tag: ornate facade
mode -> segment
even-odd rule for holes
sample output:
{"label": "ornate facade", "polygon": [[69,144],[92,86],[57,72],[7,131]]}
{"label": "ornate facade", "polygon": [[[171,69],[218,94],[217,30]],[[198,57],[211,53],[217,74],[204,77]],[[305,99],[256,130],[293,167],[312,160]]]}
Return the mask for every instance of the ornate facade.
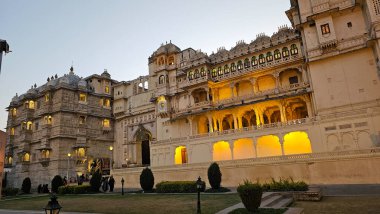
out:
{"label": "ornate facade", "polygon": [[[149,74],[130,81],[113,82],[107,74],[97,75],[81,80],[77,77],[78,86],[69,89],[55,83],[53,89],[49,89],[50,82],[39,88],[33,88],[26,94],[15,98],[10,104],[8,126],[9,138],[8,151],[13,151],[6,161],[18,154],[18,161],[12,165],[19,179],[31,171],[38,172],[44,162],[50,163],[47,167],[54,169],[49,175],[61,173],[66,169],[67,149],[83,148],[86,152],[85,160],[77,162],[76,172],[84,172],[90,158],[108,156],[103,154],[114,139],[113,172],[119,180],[122,175],[132,187],[138,183],[139,167],[149,165],[158,171],[160,179],[175,180],[179,170],[186,170],[186,177],[213,161],[223,161],[231,174],[226,178],[230,185],[236,185],[242,180],[234,179],[233,170],[243,171],[236,166],[246,164],[246,175],[250,178],[254,163],[261,163],[268,159],[279,161],[293,159],[306,161],[335,154],[353,154],[380,146],[380,78],[379,45],[380,1],[324,0],[308,0],[302,1],[291,0],[291,7],[286,13],[293,27],[282,26],[272,37],[261,34],[249,43],[240,40],[230,51],[222,47],[210,55],[190,48],[182,50],[171,42],[161,46],[148,58]],[[296,171],[289,175],[301,177],[310,169],[308,165],[300,170],[296,166],[279,172]],[[112,92],[101,91],[105,82],[112,83]],[[85,91],[90,102],[81,103],[81,90]],[[54,90],[53,102],[43,101]],[[35,109],[37,98],[41,100],[41,110]],[[38,120],[41,128],[30,133]],[[47,151],[50,156],[48,162],[43,159]],[[40,170],[38,179],[44,179],[44,173]],[[49,125],[49,115],[53,118],[53,125]],[[81,127],[82,118],[86,123],[86,127]],[[324,165],[319,171],[323,174]],[[55,82],[61,82],[59,77]],[[112,116],[110,105],[112,101]]]}
{"label": "ornate facade", "polygon": [[114,154],[117,168],[147,165],[156,166],[172,166],[178,164],[190,164],[214,161],[259,158],[264,157],[363,149],[379,146],[379,101],[380,97],[378,55],[377,23],[380,18],[379,8],[380,4],[376,1],[362,1],[327,0],[323,1],[291,1],[291,9],[286,12],[293,26],[290,28],[283,26],[271,37],[261,34],[250,43],[239,41],[230,51],[222,47],[210,55],[190,48],[183,50],[171,43],[163,45],[149,57],[149,75],[132,81],[120,83],[114,87],[115,142],[116,150]]}
{"label": "ornate facade", "polygon": [[8,137],[6,150],[5,165],[9,172],[8,179],[14,186],[19,187],[25,177],[30,177],[34,186],[50,182],[55,175],[67,176],[73,180],[79,175],[88,174],[90,165],[94,159],[101,158],[109,159],[112,153],[107,149],[113,145],[114,138],[113,127],[113,120],[111,107],[112,97],[112,86],[115,82],[106,71],[100,75],[93,75],[86,78],[81,78],[75,74],[72,67],[70,72],[61,77],[55,76],[49,77],[47,83],[39,87],[35,85],[24,94],[15,96],[9,106],[9,114],[7,127]]}

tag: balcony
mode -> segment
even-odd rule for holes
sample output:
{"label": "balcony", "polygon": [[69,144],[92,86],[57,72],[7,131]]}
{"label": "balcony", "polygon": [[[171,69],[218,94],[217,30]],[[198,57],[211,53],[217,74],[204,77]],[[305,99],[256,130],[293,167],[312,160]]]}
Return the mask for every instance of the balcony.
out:
{"label": "balcony", "polygon": [[191,80],[189,80],[187,79],[179,84],[179,87],[182,88],[189,86],[193,86],[194,85],[208,82],[209,79],[207,75],[206,76],[198,78]]}
{"label": "balcony", "polygon": [[249,136],[251,137],[255,135],[262,135],[263,133],[268,134],[266,133],[284,132],[298,130],[297,127],[305,127],[305,125],[312,124],[315,120],[315,118],[301,118],[303,119],[290,120],[292,121],[274,123],[257,126],[246,127],[238,129],[232,129],[223,131],[219,131],[208,133],[194,135],[185,137],[169,139],[157,141],[153,141],[151,145],[170,144],[176,144],[180,143],[182,144],[191,143],[195,140],[218,141],[221,136],[225,141],[229,138],[237,139],[238,138],[245,138]]}
{"label": "balcony", "polygon": [[30,120],[34,118],[34,114],[35,110],[34,109],[30,109],[28,108],[24,110],[24,115],[27,120]]}
{"label": "balcony", "polygon": [[39,158],[39,161],[42,166],[45,167],[49,166],[50,160],[50,158]]}
{"label": "balcony", "polygon": [[18,138],[19,141],[24,142],[30,142],[32,139],[32,131],[30,130],[25,130],[21,131],[21,133]]}
{"label": "balcony", "polygon": [[164,70],[174,70],[176,67],[176,65],[174,64],[170,65],[163,65],[156,67],[156,72],[158,72]]}

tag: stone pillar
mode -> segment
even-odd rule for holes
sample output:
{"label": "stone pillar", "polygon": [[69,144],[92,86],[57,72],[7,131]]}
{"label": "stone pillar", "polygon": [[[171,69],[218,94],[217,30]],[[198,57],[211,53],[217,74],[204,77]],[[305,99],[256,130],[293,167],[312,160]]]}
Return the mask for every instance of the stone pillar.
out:
{"label": "stone pillar", "polygon": [[311,117],[313,117],[312,106],[311,107],[311,102],[310,98],[308,94],[304,94],[306,95],[303,95],[303,100],[305,101],[307,109],[309,119]]}
{"label": "stone pillar", "polygon": [[259,126],[260,124],[260,118],[258,110],[255,109],[254,112],[255,112],[256,120],[256,125]]}
{"label": "stone pillar", "polygon": [[239,129],[243,127],[242,120],[242,116],[238,115],[237,119],[238,117],[238,124],[239,126],[238,127]]}
{"label": "stone pillar", "polygon": [[231,160],[234,160],[234,140],[231,140],[229,141],[228,142],[230,146],[231,154]]}
{"label": "stone pillar", "polygon": [[308,78],[308,74],[306,66],[300,66],[300,68],[302,75],[302,79],[303,83],[308,84],[309,82]]}
{"label": "stone pillar", "polygon": [[255,90],[256,78],[252,78],[250,79],[251,85],[252,95],[254,95],[255,94]]}
{"label": "stone pillar", "polygon": [[273,75],[276,80],[276,89],[278,90],[280,86],[279,72],[275,72],[274,74],[273,72]]}
{"label": "stone pillar", "polygon": [[208,115],[207,117],[208,119],[209,129],[209,133],[212,133],[213,131],[213,125],[212,120],[212,116]]}
{"label": "stone pillar", "polygon": [[192,96],[190,91],[188,94],[188,105],[191,106],[191,100]]}
{"label": "stone pillar", "polygon": [[231,94],[231,98],[234,98],[235,97],[234,92],[235,84],[234,83],[230,83]]}
{"label": "stone pillar", "polygon": [[285,155],[284,150],[284,135],[281,133],[276,136],[278,136],[281,147],[282,156],[284,156]]}
{"label": "stone pillar", "polygon": [[223,127],[222,120],[220,119],[218,119],[219,127],[219,131],[223,131]]}
{"label": "stone pillar", "polygon": [[219,131],[217,125],[217,119],[215,118],[213,118],[214,127],[214,131]]}
{"label": "stone pillar", "polygon": [[286,116],[286,111],[284,105],[286,104],[283,102],[281,102],[278,106],[280,110],[281,118],[281,122],[285,122],[287,121]]}
{"label": "stone pillar", "polygon": [[210,101],[209,96],[209,90],[206,88],[205,87],[206,93],[206,100],[209,101]]}
{"label": "stone pillar", "polygon": [[234,129],[238,129],[238,125],[237,118],[235,114],[233,114],[234,124]]}

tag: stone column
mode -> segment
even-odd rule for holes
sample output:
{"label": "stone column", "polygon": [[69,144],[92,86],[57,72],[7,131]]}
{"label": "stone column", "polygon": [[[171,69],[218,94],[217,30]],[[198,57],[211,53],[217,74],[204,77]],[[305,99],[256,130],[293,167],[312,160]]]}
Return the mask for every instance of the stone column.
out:
{"label": "stone column", "polygon": [[217,125],[217,119],[215,118],[213,118],[214,130],[215,131],[219,131]]}
{"label": "stone column", "polygon": [[256,78],[252,78],[250,79],[251,85],[252,95],[254,95],[255,94],[255,90]]}
{"label": "stone column", "polygon": [[206,88],[205,87],[206,93],[206,100],[209,101],[210,101],[209,96],[209,90]]}
{"label": "stone column", "polygon": [[259,126],[260,124],[260,118],[258,110],[254,109],[255,114],[256,118],[256,125]]}
{"label": "stone column", "polygon": [[273,72],[273,75],[276,80],[276,89],[279,90],[280,85],[279,72],[275,72],[274,74]]}
{"label": "stone column", "polygon": [[234,124],[234,129],[238,129],[238,125],[237,118],[235,114],[233,114]]}
{"label": "stone column", "polygon": [[307,67],[305,66],[300,66],[300,68],[299,68],[301,71],[302,75],[302,79],[303,83],[307,84],[309,83],[308,76]]}
{"label": "stone column", "polygon": [[188,105],[191,106],[191,100],[192,96],[190,91],[188,94]]}
{"label": "stone column", "polygon": [[234,160],[234,151],[233,153],[234,149],[234,140],[232,140],[228,141],[228,142],[230,146],[231,156],[231,160]]}
{"label": "stone column", "polygon": [[285,155],[284,150],[284,135],[281,133],[276,136],[278,136],[281,147],[282,156],[284,156]]}
{"label": "stone column", "polygon": [[212,120],[212,116],[208,115],[207,117],[208,119],[209,129],[209,133],[212,133],[213,131],[213,125]]}
{"label": "stone column", "polygon": [[239,129],[243,127],[242,120],[242,116],[239,115],[237,116],[238,120],[238,127]]}
{"label": "stone column", "polygon": [[304,94],[306,95],[303,95],[303,100],[305,101],[307,109],[309,119],[311,117],[313,117],[312,106],[311,107],[311,102],[310,98],[308,94]]}

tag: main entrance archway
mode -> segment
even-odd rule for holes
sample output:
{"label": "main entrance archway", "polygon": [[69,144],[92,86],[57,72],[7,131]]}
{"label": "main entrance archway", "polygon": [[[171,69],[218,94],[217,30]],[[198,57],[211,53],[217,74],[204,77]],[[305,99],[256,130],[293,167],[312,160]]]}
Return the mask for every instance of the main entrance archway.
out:
{"label": "main entrance archway", "polygon": [[137,131],[136,132],[134,137],[137,144],[138,145],[136,151],[138,159],[137,162],[144,166],[149,165],[150,165],[150,142],[152,138],[151,136],[152,136],[150,132],[142,125],[139,125],[139,127]]}

